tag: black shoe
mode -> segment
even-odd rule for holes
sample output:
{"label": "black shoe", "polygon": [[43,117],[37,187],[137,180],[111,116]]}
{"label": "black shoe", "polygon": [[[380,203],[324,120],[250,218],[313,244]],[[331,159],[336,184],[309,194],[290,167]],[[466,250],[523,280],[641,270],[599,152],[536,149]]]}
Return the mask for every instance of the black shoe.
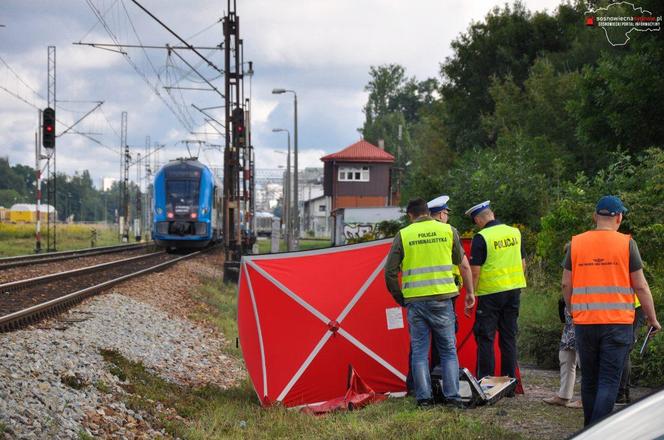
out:
{"label": "black shoe", "polygon": [[617,398],[615,404],[621,406],[625,405],[629,405],[631,402],[629,395],[625,394],[619,394]]}
{"label": "black shoe", "polygon": [[421,409],[429,409],[433,407],[434,407],[434,403],[433,399],[425,399],[421,400],[418,400],[417,403],[417,407]]}
{"label": "black shoe", "polygon": [[466,406],[461,399],[446,399],[443,404],[444,406],[449,407],[460,409],[466,409]]}

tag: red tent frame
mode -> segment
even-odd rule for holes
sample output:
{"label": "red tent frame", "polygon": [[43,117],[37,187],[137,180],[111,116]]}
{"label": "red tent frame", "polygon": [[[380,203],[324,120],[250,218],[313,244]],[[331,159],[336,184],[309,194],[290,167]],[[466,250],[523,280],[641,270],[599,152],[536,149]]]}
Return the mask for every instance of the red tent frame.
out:
{"label": "red tent frame", "polygon": [[[376,393],[404,393],[408,367],[409,340],[405,310],[396,305],[385,286],[383,268],[393,239],[307,251],[246,256],[242,258],[238,295],[238,324],[239,338],[246,366],[259,399],[264,406],[279,403],[287,406],[312,405],[343,396],[347,390],[347,371],[351,364],[362,378]],[[463,298],[466,292],[463,288],[456,304],[459,323],[457,342],[460,365],[476,372],[476,346],[472,331],[474,316],[468,318],[463,315]],[[499,366],[499,352],[496,341],[496,365]],[[464,247],[469,251],[470,241],[464,240]],[[390,319],[397,323],[390,329]]]}

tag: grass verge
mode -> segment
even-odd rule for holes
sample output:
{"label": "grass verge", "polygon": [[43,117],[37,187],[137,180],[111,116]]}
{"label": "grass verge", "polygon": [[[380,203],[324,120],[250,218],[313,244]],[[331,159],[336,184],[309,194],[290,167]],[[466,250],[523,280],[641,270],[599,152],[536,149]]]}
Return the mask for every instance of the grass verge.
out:
{"label": "grass verge", "polygon": [[[56,246],[58,251],[73,250],[91,247],[91,230],[96,228],[97,234],[96,246],[106,246],[120,243],[115,229],[111,225],[101,224],[80,225],[76,224],[57,224]],[[5,257],[29,254],[34,253],[35,243],[35,225],[29,224],[16,224],[0,223],[0,257]],[[45,249],[46,245],[45,225],[42,225],[42,248]]]}
{"label": "grass verge", "polygon": [[[330,247],[332,242],[328,239],[323,240],[317,239],[300,239],[299,246],[300,250],[306,250]],[[269,238],[265,240],[257,240],[259,250],[259,254],[271,253],[271,239]],[[284,253],[286,250],[286,244],[284,240],[280,240],[279,251]]]}
{"label": "grass verge", "polygon": [[[263,409],[259,406],[250,383],[245,379],[237,386],[227,390],[222,390],[211,386],[194,389],[171,384],[150,373],[140,364],[129,361],[114,351],[105,351],[101,354],[117,371],[121,370],[129,385],[125,387],[131,394],[125,397],[125,403],[131,410],[148,412],[157,428],[165,428],[169,434],[187,439],[244,438],[318,438],[341,439],[392,438],[410,438],[511,439],[519,437],[490,423],[482,422],[457,410],[437,408],[429,411],[418,411],[411,399],[394,399],[353,412],[331,414],[324,417],[316,417],[280,407]],[[165,413],[159,409],[157,402],[173,410]]]}
{"label": "grass verge", "polygon": [[[111,373],[129,382],[125,389],[130,393],[122,398],[131,409],[148,412],[157,428],[165,428],[170,434],[186,439],[245,438],[324,438],[328,439],[405,438],[512,439],[520,437],[490,422],[480,420],[471,412],[442,408],[425,411],[417,410],[413,399],[391,399],[358,411],[332,414],[322,417],[316,417],[280,407],[260,408],[251,384],[246,376],[236,387],[224,390],[211,386],[192,388],[171,384],[148,371],[140,364],[129,361],[116,352],[104,350],[103,355],[109,364]],[[217,326],[229,339],[227,354],[240,359],[240,353],[234,343],[237,332],[236,315],[236,285],[222,284],[217,279],[206,281],[197,294],[197,299],[211,306],[196,311],[194,319],[203,319]],[[162,405],[173,410],[165,412],[159,409]]]}

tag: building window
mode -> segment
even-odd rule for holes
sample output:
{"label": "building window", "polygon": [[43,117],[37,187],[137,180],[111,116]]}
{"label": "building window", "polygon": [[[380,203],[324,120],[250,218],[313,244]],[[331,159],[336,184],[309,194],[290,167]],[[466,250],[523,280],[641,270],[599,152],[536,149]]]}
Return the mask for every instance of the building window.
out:
{"label": "building window", "polygon": [[326,206],[324,205],[319,205],[318,207],[318,211],[321,212],[325,212],[326,210]]}
{"label": "building window", "polygon": [[349,181],[368,182],[370,179],[370,174],[368,165],[363,167],[340,167],[338,174],[338,181]]}

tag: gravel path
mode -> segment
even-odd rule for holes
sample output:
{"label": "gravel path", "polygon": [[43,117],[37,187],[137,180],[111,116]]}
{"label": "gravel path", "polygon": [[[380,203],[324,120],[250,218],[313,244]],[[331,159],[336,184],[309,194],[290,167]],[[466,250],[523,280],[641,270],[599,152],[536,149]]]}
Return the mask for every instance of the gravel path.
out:
{"label": "gravel path", "polygon": [[[492,406],[479,407],[473,410],[473,414],[489,424],[494,424],[518,433],[528,439],[560,439],[567,438],[583,428],[583,414],[582,410],[549,405],[541,400],[555,395],[559,386],[559,371],[547,370],[528,367],[522,365],[520,369],[524,386],[525,395],[518,395],[514,398],[504,398]],[[635,400],[652,392],[652,389],[640,387],[631,387],[631,395]],[[577,380],[574,399],[580,399],[580,375],[577,369]],[[616,405],[615,410],[620,409]]]}
{"label": "gravel path", "polygon": [[[211,273],[206,263],[198,259],[141,279],[140,287],[130,281],[120,286],[111,293],[93,298],[57,318],[47,321],[35,328],[0,335],[0,422],[5,425],[5,437],[32,439],[50,438],[77,439],[84,425],[92,435],[108,438],[152,438],[167,435],[153,429],[145,415],[133,412],[113,397],[123,393],[120,380],[108,372],[109,368],[99,353],[100,349],[115,349],[128,359],[141,362],[151,370],[167,380],[180,384],[197,385],[208,383],[224,388],[235,384],[242,373],[241,366],[223,353],[224,339],[216,331],[184,319],[185,311],[174,313],[173,304],[183,304],[199,282],[196,273]],[[170,298],[157,305],[139,301],[140,296]],[[129,289],[136,294],[131,297],[115,293]],[[186,278],[176,274],[190,274]]]}

